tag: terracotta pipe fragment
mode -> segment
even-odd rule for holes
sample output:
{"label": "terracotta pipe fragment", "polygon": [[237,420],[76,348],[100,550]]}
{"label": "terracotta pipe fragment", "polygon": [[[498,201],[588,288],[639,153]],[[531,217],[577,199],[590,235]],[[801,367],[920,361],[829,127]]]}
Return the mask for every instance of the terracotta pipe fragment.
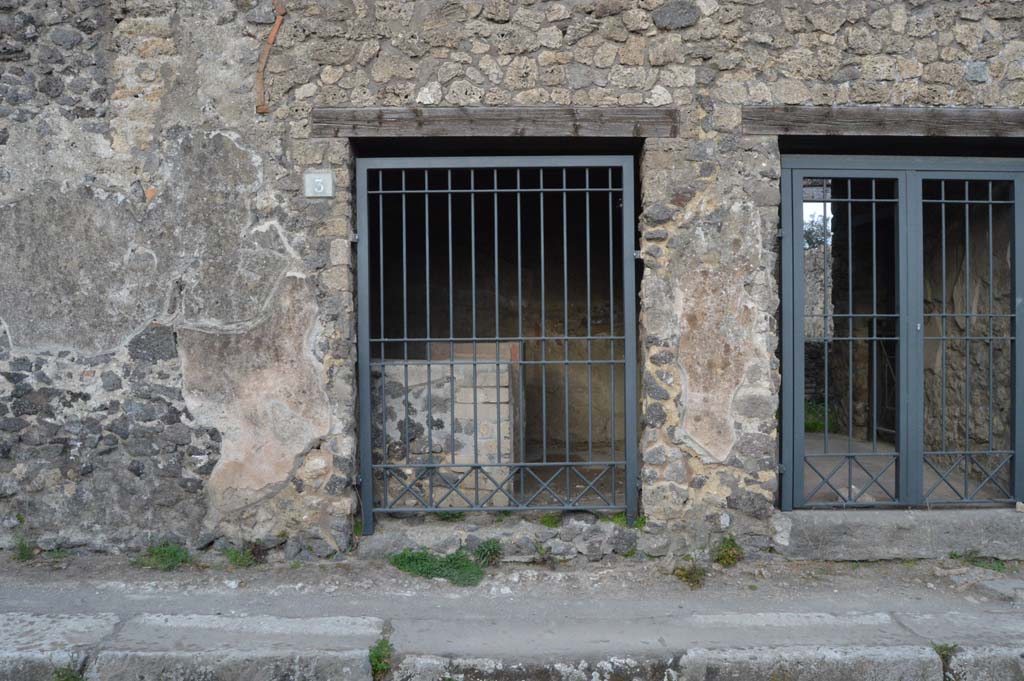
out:
{"label": "terracotta pipe fragment", "polygon": [[265,95],[264,73],[270,52],[287,11],[282,0],[273,0],[273,4],[276,18],[260,54],[257,66],[256,80],[255,84],[257,101],[256,112],[260,114],[267,114],[270,110]]}

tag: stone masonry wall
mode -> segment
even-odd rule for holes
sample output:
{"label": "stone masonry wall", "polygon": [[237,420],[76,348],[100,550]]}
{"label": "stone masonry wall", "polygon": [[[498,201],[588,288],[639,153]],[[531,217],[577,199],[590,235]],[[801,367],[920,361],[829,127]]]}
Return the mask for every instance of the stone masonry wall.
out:
{"label": "stone masonry wall", "polygon": [[[1018,106],[1024,96],[1024,4],[1007,0],[326,0],[285,0],[289,10],[266,71],[271,114],[255,115],[253,89],[257,54],[274,16],[267,0],[0,0],[0,480],[0,543],[11,544],[17,531],[56,543],[111,549],[171,534],[198,546],[217,538],[287,540],[323,556],[348,547],[355,500],[354,326],[352,293],[351,148],[346,140],[310,139],[308,117],[313,106],[641,105],[678,108],[681,124],[676,138],[647,140],[640,163],[642,252],[643,506],[649,521],[639,548],[668,540],[682,553],[727,530],[751,546],[766,545],[777,484],[777,239],[780,164],[776,139],[742,134],[742,104]],[[332,167],[340,190],[334,200],[306,200],[300,196],[301,174],[309,167]]]}

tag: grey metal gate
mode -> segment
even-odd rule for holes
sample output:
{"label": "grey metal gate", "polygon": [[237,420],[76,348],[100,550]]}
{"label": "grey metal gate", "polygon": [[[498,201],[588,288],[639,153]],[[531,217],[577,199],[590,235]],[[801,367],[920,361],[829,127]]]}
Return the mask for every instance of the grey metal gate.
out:
{"label": "grey metal gate", "polygon": [[1005,159],[789,156],[783,159],[783,303],[782,507],[916,506],[998,504],[1024,499],[1024,465],[1020,457],[1024,423],[1021,371],[1024,349],[1021,343],[1024,269],[1017,266],[1024,251],[1024,161]]}
{"label": "grey metal gate", "polygon": [[634,191],[633,159],[628,156],[526,156],[522,157],[370,158],[357,160],[359,439],[363,531],[372,533],[375,514],[540,509],[624,509],[631,523],[637,512],[637,382]]}

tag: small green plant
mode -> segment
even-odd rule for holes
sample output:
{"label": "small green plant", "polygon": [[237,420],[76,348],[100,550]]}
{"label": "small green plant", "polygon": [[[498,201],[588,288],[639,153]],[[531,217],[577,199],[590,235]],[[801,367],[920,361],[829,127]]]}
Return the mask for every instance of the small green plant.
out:
{"label": "small green plant", "polygon": [[58,562],[65,560],[69,555],[69,551],[64,548],[58,547],[45,552],[44,555],[47,560]]}
{"label": "small green plant", "polygon": [[958,560],[967,565],[982,568],[1001,573],[1006,572],[1008,568],[1005,562],[999,558],[980,556],[976,550],[972,550],[963,554],[956,552],[952,552],[948,555],[951,559]]}
{"label": "small green plant", "polygon": [[734,535],[726,535],[720,539],[711,552],[711,557],[712,561],[724,567],[732,567],[742,560],[744,556],[743,550],[736,541]]}
{"label": "small green plant", "polygon": [[486,567],[495,565],[503,556],[503,551],[500,543],[496,538],[491,538],[480,543],[474,550],[474,556],[476,560],[481,566]]}
{"label": "small green plant", "polygon": [[394,647],[387,638],[381,638],[369,649],[369,658],[373,681],[380,681],[386,677],[391,669],[394,652]]}
{"label": "small green plant", "polygon": [[685,582],[693,590],[699,589],[704,584],[707,574],[707,569],[693,561],[688,561],[687,563],[675,569],[673,573],[677,578]]}
{"label": "small green plant", "polygon": [[932,644],[933,649],[940,658],[943,672],[943,681],[960,681],[959,675],[952,671],[951,667],[953,657],[960,651],[960,647],[956,644],[936,643]]}
{"label": "small green plant", "polygon": [[191,563],[192,559],[187,549],[183,546],[169,542],[148,546],[144,553],[137,558],[135,562],[138,566],[167,571],[172,571],[178,568]]}
{"label": "small green plant", "polygon": [[460,511],[441,511],[436,514],[438,519],[445,522],[453,522],[458,521],[464,518],[465,513]]}
{"label": "small green plant", "polygon": [[19,526],[23,526],[25,524],[26,520],[25,516],[24,515],[20,513],[16,513],[15,517],[16,521]]}
{"label": "small green plant", "polygon": [[35,555],[35,547],[30,544],[23,536],[19,536],[16,542],[14,552],[14,559],[21,562],[25,562],[33,559]]}
{"label": "small green plant", "polygon": [[496,522],[500,523],[512,516],[512,512],[508,510],[503,510],[496,513]]}
{"label": "small green plant", "polygon": [[559,527],[561,519],[560,514],[554,513],[549,513],[544,515],[539,519],[539,523],[544,526],[553,529]]}
{"label": "small green plant", "polygon": [[404,572],[427,578],[442,578],[458,586],[475,586],[482,581],[484,574],[482,567],[462,550],[443,556],[437,555],[425,550],[416,550],[406,549],[389,557],[389,562],[396,568]]}
{"label": "small green plant", "polygon": [[232,566],[240,568],[246,568],[254,566],[257,562],[252,550],[248,547],[238,548],[232,547],[228,547],[222,550],[222,553]]}
{"label": "small green plant", "polygon": [[84,677],[75,664],[68,664],[53,670],[52,679],[54,681],[84,681]]}
{"label": "small green plant", "polygon": [[[805,432],[814,433],[824,433],[826,426],[826,410],[824,402],[807,400],[805,403]],[[828,429],[830,433],[838,433],[840,430],[840,420],[834,407],[831,404],[828,410]]]}
{"label": "small green plant", "polygon": [[293,560],[289,562],[289,567],[292,569],[297,569],[301,568],[302,564],[301,561],[297,560]]}
{"label": "small green plant", "polygon": [[[623,511],[608,516],[604,516],[600,519],[611,522],[622,527],[628,527],[628,520],[625,512]],[[645,516],[639,515],[635,521],[633,527],[635,529],[641,529],[645,526],[647,521]]]}
{"label": "small green plant", "polygon": [[623,558],[634,558],[637,554],[637,547],[633,546],[623,554]]}
{"label": "small green plant", "polygon": [[353,522],[353,527],[352,531],[354,537],[361,537],[363,533],[363,525],[361,517],[357,517]]}

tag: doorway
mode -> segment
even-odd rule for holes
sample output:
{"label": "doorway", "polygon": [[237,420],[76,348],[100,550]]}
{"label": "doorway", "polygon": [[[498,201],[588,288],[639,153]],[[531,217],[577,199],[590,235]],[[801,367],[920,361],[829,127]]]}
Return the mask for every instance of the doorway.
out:
{"label": "doorway", "polygon": [[783,241],[783,383],[782,508],[810,507],[974,505],[1007,503],[1020,498],[1024,482],[1016,454],[1020,449],[1021,420],[1018,293],[1024,289],[1018,266],[1023,162],[999,159],[790,156],[784,158]]}

